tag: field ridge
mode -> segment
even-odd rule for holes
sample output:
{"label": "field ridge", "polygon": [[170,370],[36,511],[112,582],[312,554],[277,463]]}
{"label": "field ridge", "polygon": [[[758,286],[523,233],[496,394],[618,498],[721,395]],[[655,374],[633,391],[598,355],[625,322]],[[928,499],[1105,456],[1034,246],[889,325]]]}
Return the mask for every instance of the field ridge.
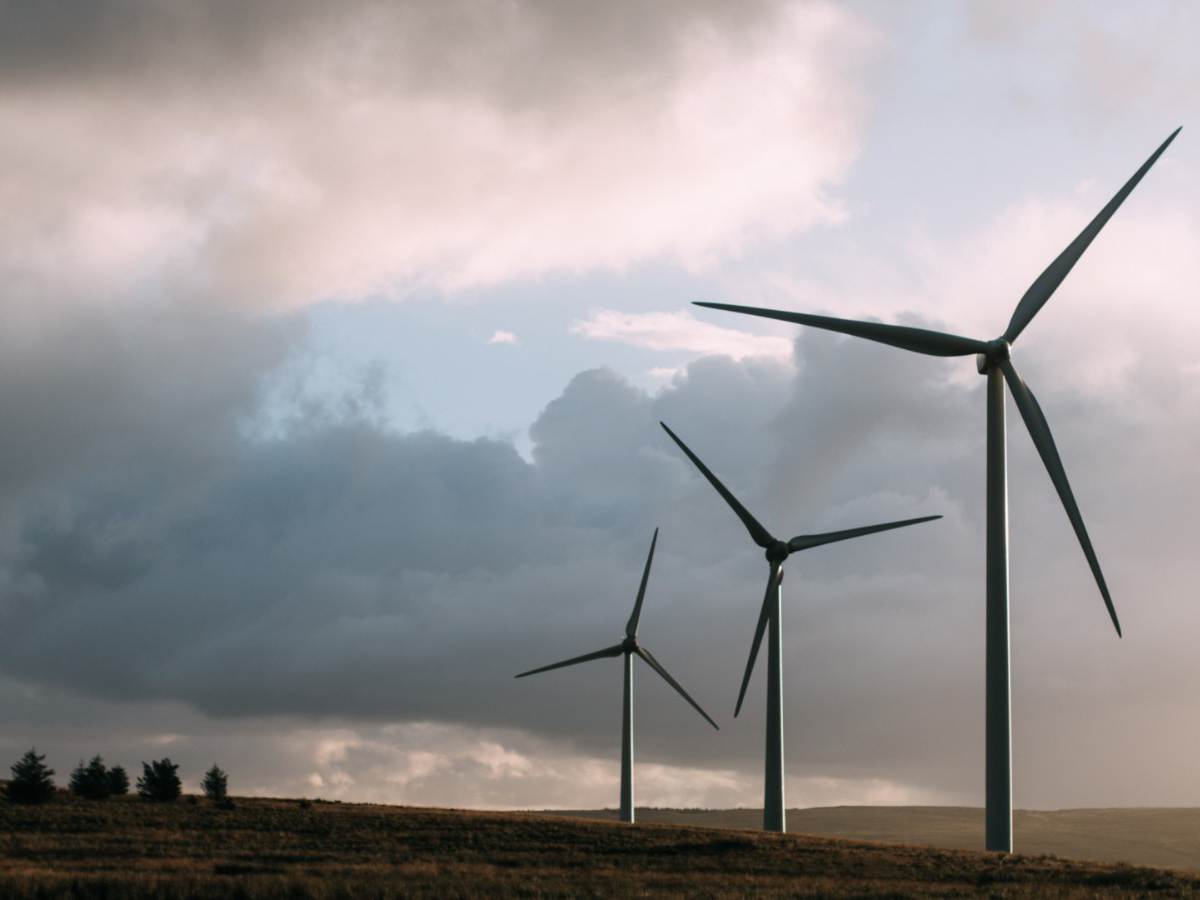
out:
{"label": "field ridge", "polygon": [[125,797],[93,802],[63,793],[50,803],[34,807],[0,803],[0,897],[16,900],[194,898],[249,898],[534,897],[698,896],[715,897],[1191,897],[1200,895],[1200,873],[1036,855],[999,855],[967,850],[796,834],[779,835],[700,824],[624,824],[540,813],[451,810],[298,800],[236,798],[227,810],[202,800],[163,804]]}
{"label": "field ridge", "polygon": [[[1186,807],[1161,808],[1133,807],[1050,810],[1014,810],[1014,849],[1020,853],[1133,864],[1200,871],[1200,808]],[[788,809],[787,816],[788,832],[959,849],[981,849],[984,844],[984,813],[982,808],[938,806],[840,806]],[[762,820],[760,809],[644,809],[637,809],[637,820],[647,823],[700,825],[758,830]],[[544,810],[544,814],[616,821],[616,810]]]}

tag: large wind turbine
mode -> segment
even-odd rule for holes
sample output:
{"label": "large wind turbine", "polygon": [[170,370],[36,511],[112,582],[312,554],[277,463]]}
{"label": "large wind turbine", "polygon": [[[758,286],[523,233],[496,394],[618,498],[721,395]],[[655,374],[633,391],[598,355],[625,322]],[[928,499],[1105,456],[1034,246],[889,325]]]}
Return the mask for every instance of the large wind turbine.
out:
{"label": "large wind turbine", "polygon": [[600,658],[624,656],[624,677],[620,821],[633,823],[634,819],[633,780],[633,767],[632,656],[638,655],[669,684],[716,729],[720,728],[637,639],[637,632],[658,532],[656,527],[634,607],[626,626],[624,640],[620,643],[604,649],[521,673],[514,677],[519,678]]}
{"label": "large wind turbine", "polygon": [[782,684],[781,590],[784,562],[790,554],[818,546],[940,518],[935,515],[820,534],[797,536],[786,542],[777,539],[770,534],[669,427],[660,422],[663,428],[724,499],[742,521],[756,544],[764,549],[770,570],[762,606],[735,710],[735,717],[739,714],[765,631],[769,623],[765,772],[764,787],[764,830],[785,832],[784,771]]}
{"label": "large wind turbine", "polygon": [[1008,539],[1004,381],[1008,383],[1012,396],[1069,517],[1119,637],[1121,630],[1115,609],[1047,423],[1039,404],[1011,362],[1011,346],[1053,293],[1110,218],[1178,134],[1178,127],[1071,243],[1033,283],[1020,300],[1003,335],[989,342],[923,329],[724,304],[703,302],[696,305],[772,318],[856,336],[935,357],[976,355],[978,372],[987,376],[986,729],[986,849],[1012,852]]}

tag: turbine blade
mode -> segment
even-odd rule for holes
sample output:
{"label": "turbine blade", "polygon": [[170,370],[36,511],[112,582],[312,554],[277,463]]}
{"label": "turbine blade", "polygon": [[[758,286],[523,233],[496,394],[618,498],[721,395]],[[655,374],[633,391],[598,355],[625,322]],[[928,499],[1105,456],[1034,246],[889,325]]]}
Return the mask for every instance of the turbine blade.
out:
{"label": "turbine blade", "polygon": [[1056,489],[1088,562],[1118,635],[1122,634],[1117,615],[1097,558],[1089,538],[1045,417],[1035,397],[1021,378],[1010,361],[1004,361],[1001,367],[1018,409]]}
{"label": "turbine blade", "polygon": [[1005,341],[1013,343],[1065,278],[1096,236],[1181,130],[1177,128],[1158,148],[1088,225],[1033,283],[1018,303],[1004,336]]}
{"label": "turbine blade", "polygon": [[717,303],[697,302],[693,305],[776,319],[863,338],[907,350],[934,356],[960,356],[988,352],[987,342],[925,329],[799,313]]}
{"label": "turbine blade", "polygon": [[515,676],[517,678],[565,667],[600,658],[613,657],[621,655],[625,648],[623,643],[607,648],[521,673]]}
{"label": "turbine blade", "polygon": [[748,661],[739,693],[734,715],[735,719],[740,712],[760,647],[769,619],[772,600],[772,591],[777,590],[782,577],[782,564],[776,564],[773,569],[769,578]]}
{"label": "turbine blade", "polygon": [[698,712],[718,731],[719,727],[715,722],[700,706],[676,681],[645,647],[637,646],[634,651],[662,677]]}
{"label": "turbine blade", "polygon": [[803,535],[792,538],[788,543],[789,548],[793,553],[825,544],[841,541],[877,532],[898,528],[942,518],[941,514],[928,516],[820,534],[812,535]]}
{"label": "turbine blade", "polygon": [[764,549],[772,545],[775,541],[773,537],[748,511],[670,428],[660,421],[663,428],[707,479],[743,522],[756,544]]}
{"label": "turbine blade", "polygon": [[656,544],[658,529],[656,526],[634,608],[626,627],[626,637],[635,637],[639,625],[643,601]]}

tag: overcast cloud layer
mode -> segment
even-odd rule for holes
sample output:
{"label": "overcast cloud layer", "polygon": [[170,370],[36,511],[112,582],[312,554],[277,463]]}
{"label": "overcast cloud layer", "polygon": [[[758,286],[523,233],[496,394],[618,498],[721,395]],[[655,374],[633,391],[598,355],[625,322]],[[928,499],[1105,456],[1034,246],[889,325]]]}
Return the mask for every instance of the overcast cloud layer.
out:
{"label": "overcast cloud layer", "polygon": [[[941,521],[807,552],[789,561],[784,591],[789,804],[981,802],[983,723],[983,396],[972,360],[943,360],[686,306],[689,300],[722,300],[883,319],[992,338],[1030,282],[1176,124],[1188,126],[1019,342],[1017,362],[1048,415],[1126,630],[1117,640],[1062,509],[1014,410],[1010,411],[1015,802],[1026,807],[1197,804],[1194,632],[1200,412],[1198,162],[1191,138],[1200,68],[1175,39],[1196,15],[1153,3],[1136,23],[1109,4],[981,5],[964,12],[859,3],[356,3],[0,4],[0,754],[46,749],[60,773],[96,752],[125,765],[169,753],[191,779],[217,759],[239,792],[478,807],[614,805],[620,668],[612,659],[516,681],[515,672],[609,645],[621,638],[654,527],[661,528],[641,640],[722,726],[716,733],[645,667],[636,669],[639,803],[718,807],[760,802],[762,672],[739,719],[731,716],[767,568],[739,522],[657,425],[665,420],[779,537],[936,513]],[[397,422],[396,401],[432,404],[413,387],[419,374],[505,410],[514,372],[528,373],[539,411],[519,440]],[[457,327],[487,309],[509,321]]]}
{"label": "overcast cloud layer", "polygon": [[841,213],[822,185],[850,165],[863,97],[839,76],[870,40],[868,31],[829,5],[694,3],[499,3],[354,0],[332,9],[321,3],[225,3],[5,4],[0,57],[3,188],[10,217],[0,237],[5,256],[18,268],[33,255],[69,253],[78,264],[53,280],[120,295],[156,276],[208,298],[241,304],[287,306],[427,285],[462,287],[550,270],[618,266],[664,255],[693,266],[735,250],[744,239],[837,219]]}

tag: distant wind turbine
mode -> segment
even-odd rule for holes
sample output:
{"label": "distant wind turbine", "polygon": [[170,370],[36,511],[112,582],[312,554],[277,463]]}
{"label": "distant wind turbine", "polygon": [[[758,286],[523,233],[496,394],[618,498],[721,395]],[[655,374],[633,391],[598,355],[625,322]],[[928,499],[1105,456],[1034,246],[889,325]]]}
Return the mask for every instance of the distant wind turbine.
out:
{"label": "distant wind turbine", "polygon": [[514,677],[519,678],[596,659],[620,656],[624,655],[624,677],[620,819],[624,822],[634,823],[633,777],[633,729],[632,656],[639,656],[686,700],[702,716],[716,729],[720,728],[697,703],[637,639],[637,635],[647,583],[659,531],[656,527],[634,607],[626,626],[624,640],[620,643],[604,649],[521,673]]}
{"label": "distant wind turbine", "polygon": [[782,685],[781,591],[784,561],[790,554],[822,545],[941,518],[935,515],[820,534],[797,536],[786,542],[777,539],[770,534],[669,427],[660,422],[663,428],[724,499],[744,524],[755,543],[765,550],[770,571],[762,606],[735,710],[735,717],[739,714],[765,631],[769,625],[765,776],[764,791],[764,831],[786,831],[784,793],[784,767]]}
{"label": "distant wind turbine", "polygon": [[1041,407],[1010,361],[1012,344],[1041,309],[1110,218],[1179,133],[1178,127],[1071,243],[1033,283],[1020,300],[1003,335],[989,342],[924,329],[717,303],[700,303],[696,305],[782,320],[859,337],[927,355],[950,357],[976,354],[978,372],[987,376],[987,422],[986,779],[986,849],[1012,852],[1011,775],[1011,722],[1008,570],[1009,566],[1004,385],[1005,381],[1069,517],[1119,637],[1121,630],[1115,609]]}

